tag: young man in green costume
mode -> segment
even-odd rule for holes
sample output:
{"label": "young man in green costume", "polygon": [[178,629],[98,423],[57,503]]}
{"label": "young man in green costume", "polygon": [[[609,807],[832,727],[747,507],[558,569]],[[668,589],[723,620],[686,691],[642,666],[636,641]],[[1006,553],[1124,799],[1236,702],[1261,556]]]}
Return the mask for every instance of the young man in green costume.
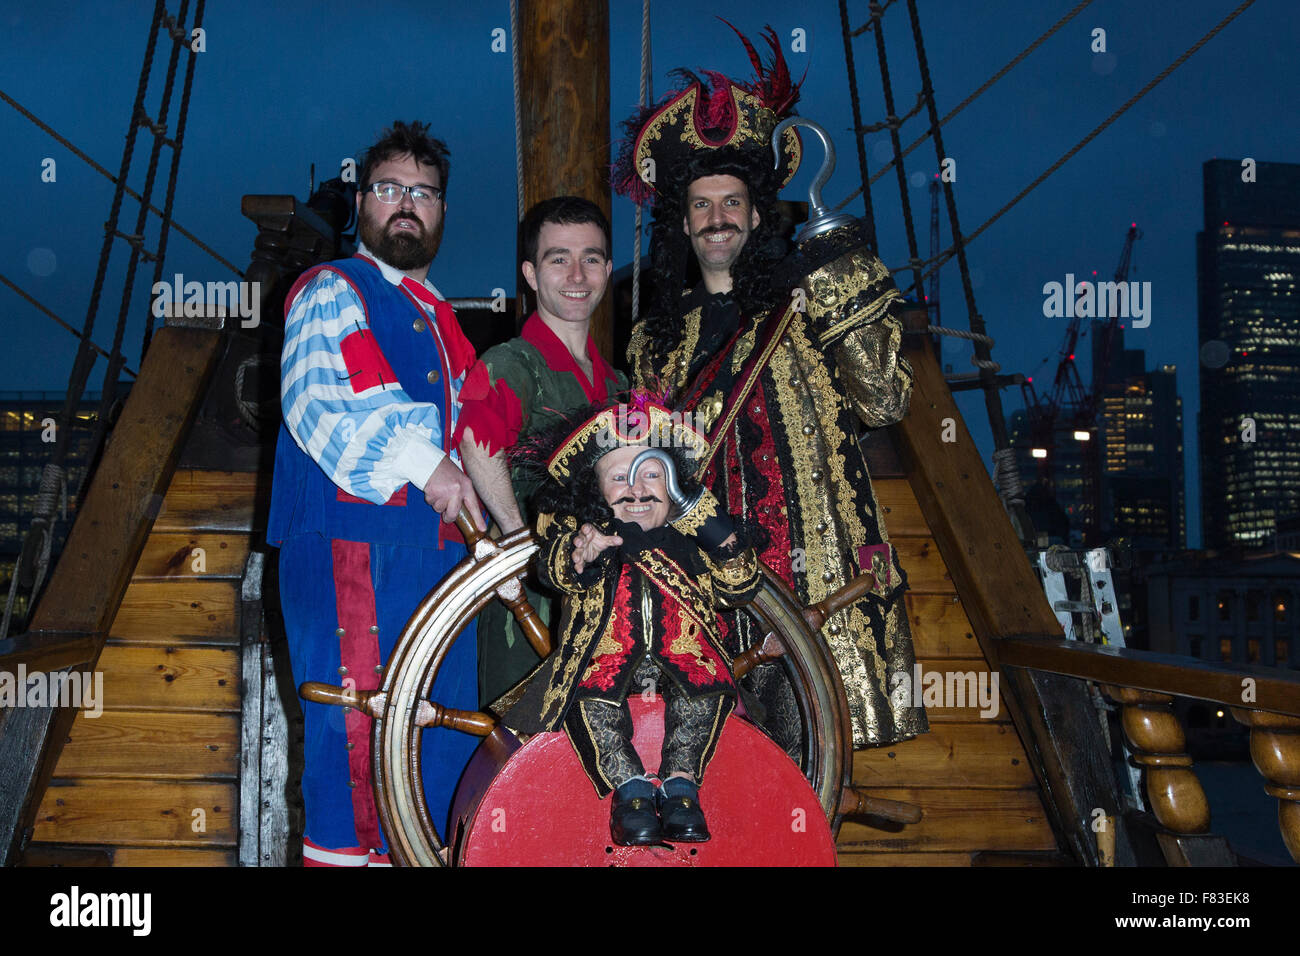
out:
{"label": "young man in green costume", "polygon": [[[532,522],[526,503],[536,486],[510,471],[505,451],[518,440],[579,408],[608,399],[627,387],[626,379],[600,356],[590,336],[591,316],[606,291],[612,270],[610,226],[606,217],[594,203],[578,197],[563,196],[541,201],[526,213],[522,228],[524,258],[522,273],[537,297],[537,309],[525,322],[520,336],[487,350],[470,372],[460,394],[462,409],[453,441],[458,445],[466,470],[501,532],[509,534]],[[492,601],[478,618],[480,701],[491,702],[523,678],[539,661],[509,611],[498,601]],[[527,597],[548,627],[552,624],[551,599],[527,587]]]}

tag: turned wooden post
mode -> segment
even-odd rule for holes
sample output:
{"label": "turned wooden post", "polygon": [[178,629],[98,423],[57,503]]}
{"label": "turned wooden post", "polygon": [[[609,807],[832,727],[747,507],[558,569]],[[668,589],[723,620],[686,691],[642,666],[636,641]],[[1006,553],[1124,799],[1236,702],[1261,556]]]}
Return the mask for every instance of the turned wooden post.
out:
{"label": "turned wooden post", "polygon": [[1265,792],[1278,799],[1278,820],[1283,840],[1293,859],[1300,863],[1300,717],[1232,708],[1232,714],[1241,723],[1250,727],[1250,751],[1256,770],[1266,779]]}
{"label": "turned wooden post", "polygon": [[1145,772],[1147,798],[1157,821],[1168,830],[1181,834],[1208,833],[1210,821],[1209,804],[1199,781],[1191,770],[1192,759],[1186,752],[1185,734],[1172,709],[1173,696],[1130,688],[1102,685],[1107,696],[1122,705],[1121,722],[1135,761]]}

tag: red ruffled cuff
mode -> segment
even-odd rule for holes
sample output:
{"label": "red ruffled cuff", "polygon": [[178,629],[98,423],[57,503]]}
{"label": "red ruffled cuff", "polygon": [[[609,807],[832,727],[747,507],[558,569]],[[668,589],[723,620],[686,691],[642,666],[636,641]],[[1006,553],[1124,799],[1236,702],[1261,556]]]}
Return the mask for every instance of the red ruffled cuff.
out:
{"label": "red ruffled cuff", "polygon": [[504,378],[492,383],[487,369],[482,361],[477,361],[471,369],[459,394],[462,407],[452,441],[453,446],[461,445],[466,429],[472,429],[474,444],[485,447],[489,456],[514,444],[522,427],[522,404]]}

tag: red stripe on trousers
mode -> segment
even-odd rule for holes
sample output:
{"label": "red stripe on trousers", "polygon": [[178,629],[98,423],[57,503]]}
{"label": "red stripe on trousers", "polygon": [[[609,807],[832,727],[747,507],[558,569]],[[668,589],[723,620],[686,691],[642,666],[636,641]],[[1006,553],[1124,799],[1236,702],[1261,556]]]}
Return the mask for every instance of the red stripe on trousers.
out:
{"label": "red stripe on trousers", "polygon": [[[376,669],[380,663],[377,635],[369,629],[377,624],[375,598],[370,568],[370,547],[369,543],[332,540],[333,573],[336,596],[341,662],[347,671],[343,684],[361,690],[378,689],[380,681]],[[348,755],[356,836],[361,847],[378,849],[382,844],[372,784],[371,763],[371,718],[350,708],[345,715],[346,736],[350,747]]]}

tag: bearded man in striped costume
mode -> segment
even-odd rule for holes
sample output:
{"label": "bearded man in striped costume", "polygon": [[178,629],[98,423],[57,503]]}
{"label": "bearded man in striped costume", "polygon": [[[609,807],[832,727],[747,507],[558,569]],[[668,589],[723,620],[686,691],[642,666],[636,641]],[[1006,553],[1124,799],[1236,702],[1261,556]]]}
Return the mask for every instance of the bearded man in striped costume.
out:
{"label": "bearded man in striped costume", "polygon": [[[281,392],[284,419],[276,455],[267,543],[279,546],[281,599],[295,682],[319,681],[362,690],[378,688],[397,637],[418,602],[467,553],[453,519],[464,504],[482,527],[478,501],[450,441],[459,409],[458,392],[475,357],[450,307],[427,277],[442,235],[449,165],[446,147],[421,124],[396,122],[364,156],[357,205],[361,244],[355,256],[307,270],[287,297]],[[382,866],[389,861],[373,795],[369,718],[352,709],[304,703],[304,865]],[[431,817],[443,832],[454,787],[477,740],[441,729],[425,733],[422,756],[425,792]],[[457,640],[441,668],[434,693],[453,708],[477,709],[475,636],[471,627]]]}

